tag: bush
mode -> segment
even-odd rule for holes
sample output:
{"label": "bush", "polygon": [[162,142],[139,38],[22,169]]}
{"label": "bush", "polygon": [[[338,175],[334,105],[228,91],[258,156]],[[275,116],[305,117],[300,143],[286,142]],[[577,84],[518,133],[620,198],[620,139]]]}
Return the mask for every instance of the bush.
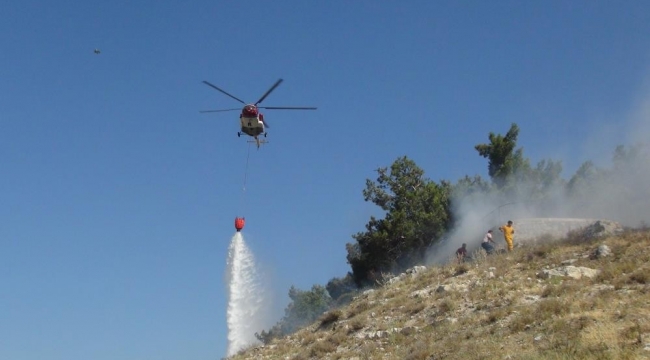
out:
{"label": "bush", "polygon": [[331,311],[327,312],[321,316],[318,320],[320,321],[320,325],[321,327],[326,326],[339,320],[343,313],[339,310],[333,310],[335,311]]}
{"label": "bush", "polygon": [[358,292],[359,291],[352,291],[354,292],[349,292],[339,296],[333,304],[334,307],[341,307],[351,303],[353,301],[354,297]]}
{"label": "bush", "polygon": [[332,300],[324,286],[314,285],[310,291],[304,291],[297,289],[293,286],[289,289],[289,296],[292,301],[285,310],[285,316],[268,331],[264,331],[255,334],[256,338],[266,344],[267,344],[273,339],[292,333],[313,322],[322,314],[331,308]]}
{"label": "bush", "polygon": [[328,281],[326,288],[330,296],[333,300],[337,300],[343,295],[351,292],[357,290],[357,287],[351,274],[349,272],[345,277],[341,278],[333,278]]}

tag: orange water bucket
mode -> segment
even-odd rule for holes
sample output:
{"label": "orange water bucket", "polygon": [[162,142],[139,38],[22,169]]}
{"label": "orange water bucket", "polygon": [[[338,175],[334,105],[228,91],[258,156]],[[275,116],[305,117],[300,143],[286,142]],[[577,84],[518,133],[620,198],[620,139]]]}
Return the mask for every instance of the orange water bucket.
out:
{"label": "orange water bucket", "polygon": [[243,218],[236,217],[235,220],[235,227],[238,232],[241,231],[244,227],[245,223],[245,219]]}

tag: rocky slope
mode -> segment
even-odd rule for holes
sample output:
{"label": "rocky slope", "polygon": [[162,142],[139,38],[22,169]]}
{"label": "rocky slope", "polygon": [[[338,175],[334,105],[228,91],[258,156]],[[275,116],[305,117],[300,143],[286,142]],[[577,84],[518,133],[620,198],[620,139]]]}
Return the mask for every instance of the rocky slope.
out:
{"label": "rocky slope", "polygon": [[247,348],[231,359],[423,359],[650,359],[650,231],[628,231],[618,235],[596,236],[592,233],[583,232],[567,238],[533,242],[519,246],[511,253],[487,256],[479,251],[472,253],[474,261],[462,264],[452,263],[436,267],[416,267],[397,277],[384,279],[383,285],[358,294],[348,306],[325,313],[318,322],[296,333],[268,344]]}

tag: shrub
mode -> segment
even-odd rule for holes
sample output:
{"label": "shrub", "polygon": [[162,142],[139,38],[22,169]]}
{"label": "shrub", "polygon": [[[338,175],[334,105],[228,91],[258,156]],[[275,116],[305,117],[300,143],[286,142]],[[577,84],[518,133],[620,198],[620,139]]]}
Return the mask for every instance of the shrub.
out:
{"label": "shrub", "polygon": [[370,304],[366,301],[362,301],[355,304],[351,309],[350,307],[349,311],[346,318],[350,319],[363,312],[370,308]]}
{"label": "shrub", "polygon": [[358,294],[358,291],[353,291],[341,295],[334,301],[332,305],[335,307],[341,307],[351,303],[353,301],[354,297],[354,296]]}
{"label": "shrub", "polygon": [[546,299],[539,302],[538,308],[537,315],[540,319],[544,319],[563,314],[568,310],[563,302],[557,299],[552,298],[550,299]]}
{"label": "shrub", "polygon": [[285,309],[285,316],[268,331],[264,331],[255,334],[256,338],[266,344],[275,338],[290,334],[307,325],[313,322],[322,314],[330,308],[332,300],[324,286],[314,285],[310,291],[304,291],[297,289],[292,285],[289,291],[289,296],[292,301]]}
{"label": "shrub", "polygon": [[407,314],[412,315],[414,315],[425,309],[426,307],[424,303],[420,301],[416,300],[412,300],[405,304],[404,310]]}
{"label": "shrub", "polygon": [[333,300],[338,300],[342,295],[348,294],[358,289],[351,274],[349,272],[345,277],[341,278],[333,278],[329,280],[326,286],[326,289]]}
{"label": "shrub", "polygon": [[343,313],[339,310],[333,310],[335,311],[330,311],[322,315],[318,320],[320,321],[320,325],[321,327],[326,326],[337,321],[338,321],[342,314]]}
{"label": "shrub", "polygon": [[628,276],[628,282],[633,283],[644,284],[648,284],[650,281],[650,270],[646,269],[639,269]]}
{"label": "shrub", "polygon": [[348,323],[349,327],[349,329],[348,333],[350,333],[355,332],[364,328],[366,324],[363,320],[359,318],[355,318]]}
{"label": "shrub", "polygon": [[320,340],[322,341],[318,341],[312,345],[310,355],[313,357],[321,358],[326,354],[336,351],[337,346],[331,342],[326,340]]}
{"label": "shrub", "polygon": [[444,299],[440,304],[438,307],[439,313],[443,314],[451,312],[456,308],[456,304],[450,299]]}

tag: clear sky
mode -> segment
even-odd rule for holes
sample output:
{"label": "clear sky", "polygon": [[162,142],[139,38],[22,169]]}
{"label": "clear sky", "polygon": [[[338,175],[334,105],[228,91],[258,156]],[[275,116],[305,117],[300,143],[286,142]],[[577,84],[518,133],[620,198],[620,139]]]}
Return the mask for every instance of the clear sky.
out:
{"label": "clear sky", "polygon": [[[246,216],[245,239],[275,291],[279,320],[292,284],[303,290],[347,273],[345,245],[377,210],[361,197],[366,178],[376,178],[375,168],[389,165],[399,156],[408,155],[434,180],[456,181],[466,174],[487,176],[487,163],[472,147],[487,140],[488,132],[505,133],[514,121],[521,127],[519,143],[534,163],[545,158],[562,160],[568,178],[583,161],[610,155],[616,145],[628,142],[643,103],[649,99],[650,41],[650,2],[644,1],[269,1],[5,1],[0,12],[0,348],[0,360],[107,359],[214,359],[225,355],[227,345],[225,267],[235,216]],[[201,83],[204,79],[247,101],[255,102],[279,77],[285,80],[262,104],[269,106],[318,106],[318,111],[266,111],[269,144],[251,152],[245,197],[242,190],[248,143],[238,136],[238,113],[199,114],[199,110],[236,107],[240,104]]]}

